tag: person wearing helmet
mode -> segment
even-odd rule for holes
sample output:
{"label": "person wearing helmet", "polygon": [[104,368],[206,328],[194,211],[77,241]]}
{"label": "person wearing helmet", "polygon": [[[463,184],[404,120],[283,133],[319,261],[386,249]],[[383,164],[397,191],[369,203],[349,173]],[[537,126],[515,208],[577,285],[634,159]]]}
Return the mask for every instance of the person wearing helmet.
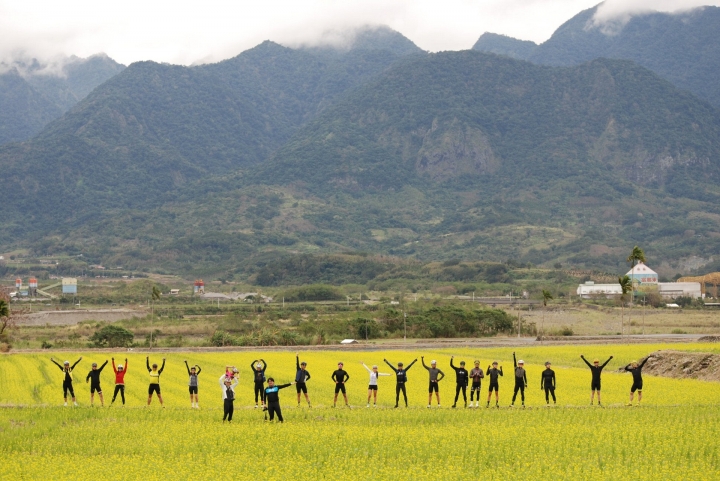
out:
{"label": "person wearing helmet", "polygon": [[475,408],[479,407],[480,392],[481,386],[481,382],[484,377],[483,371],[480,367],[480,361],[476,360],[474,363],[474,368],[470,371],[469,376],[472,380],[471,391],[471,402],[470,404],[472,408],[472,404],[474,395],[476,395]]}
{"label": "person wearing helmet", "polygon": [[219,383],[222,389],[222,396],[224,407],[223,424],[226,420],[231,423],[234,411],[235,388],[239,382],[239,380],[233,377],[228,377],[226,374],[219,377]]}
{"label": "person wearing helmet", "polygon": [[266,379],[265,372],[267,368],[267,363],[261,359],[252,361],[250,366],[253,373],[255,400],[255,408],[258,408],[258,396],[260,399],[261,405],[265,407],[265,397],[264,384]]}
{"label": "person wearing helmet", "polygon": [[336,407],[336,403],[339,392],[342,392],[345,401],[345,405],[349,407],[345,384],[350,378],[349,374],[343,369],[344,364],[342,362],[338,362],[338,369],[333,372],[331,379],[336,383],[333,405],[333,407]]}
{"label": "person wearing helmet", "polygon": [[549,395],[551,395],[553,399],[554,404],[556,404],[556,400],[555,391],[556,383],[555,372],[551,368],[551,364],[548,360],[545,364],[546,369],[542,372],[541,377],[541,390],[544,389],[545,393],[546,402],[549,406]]}
{"label": "person wearing helmet", "polygon": [[264,409],[268,411],[270,415],[270,421],[272,422],[276,413],[280,423],[284,422],[281,411],[279,399],[279,390],[290,386],[296,382],[279,385],[275,385],[274,378],[271,377],[267,379],[268,387],[264,390],[266,402],[266,406]]}
{"label": "person wearing helmet", "polygon": [[297,396],[298,408],[300,405],[301,391],[304,395],[306,400],[309,408],[311,405],[308,394],[306,383],[311,377],[310,373],[306,369],[307,364],[304,360],[302,363],[299,360],[299,353],[296,353],[296,374],[295,381]]}
{"label": "person wearing helmet", "polygon": [[456,408],[457,403],[460,391],[462,391],[465,407],[467,409],[467,402],[466,389],[468,384],[469,378],[469,372],[465,368],[465,362],[461,360],[459,368],[455,367],[453,363],[454,356],[451,356],[450,366],[456,373],[456,393],[454,403],[451,408]]}
{"label": "person wearing helmet", "polygon": [[591,387],[591,400],[590,405],[593,405],[595,393],[597,393],[598,402],[598,406],[601,406],[601,375],[602,371],[607,364],[614,358],[611,355],[604,364],[600,365],[598,359],[594,359],[592,366],[586,359],[582,354],[581,358],[590,369],[592,374]]}
{"label": "person wearing helmet", "polygon": [[496,402],[496,408],[499,408],[499,377],[504,375],[503,374],[502,366],[501,365],[498,370],[498,362],[494,361],[492,364],[492,369],[489,365],[487,369],[486,375],[490,377],[488,396],[486,408],[489,408],[489,406],[493,390],[495,392]]}
{"label": "person wearing helmet", "polygon": [[116,369],[114,358],[112,358],[112,364],[113,370],[115,374],[115,387],[111,405],[114,403],[118,393],[120,393],[123,406],[125,405],[125,391],[124,378],[127,371],[128,365],[128,361],[126,357],[125,361],[125,365],[119,364]]}
{"label": "person wearing helmet", "polygon": [[639,365],[637,361],[633,361],[624,368],[624,370],[631,373],[633,377],[633,383],[631,387],[630,396],[629,401],[627,405],[632,406],[635,391],[638,391],[638,406],[640,405],[642,398],[643,383],[642,374],[642,369],[645,364],[650,358],[652,356],[647,356]]}
{"label": "person wearing helmet", "polygon": [[198,376],[201,372],[201,368],[197,365],[189,368],[187,360],[184,360],[189,378],[189,392],[191,403],[191,408],[199,408],[198,393]]}
{"label": "person wearing helmet", "polygon": [[391,376],[387,373],[380,373],[377,365],[373,365],[371,369],[366,366],[363,361],[359,361],[363,366],[369,373],[369,377],[368,396],[367,403],[366,407],[370,408],[370,402],[371,396],[374,392],[374,400],[373,404],[376,408],[377,397],[378,383],[378,376]]}
{"label": "person wearing helmet", "polygon": [[439,387],[439,383],[445,376],[441,370],[437,368],[437,362],[434,360],[431,361],[431,365],[429,368],[424,362],[424,356],[421,356],[421,360],[422,364],[429,372],[429,395],[427,408],[431,408],[432,393],[435,392],[438,406],[439,408],[441,405],[440,400]]}
{"label": "person wearing helmet", "polygon": [[403,362],[397,362],[397,369],[386,359],[383,361],[395,372],[396,376],[396,401],[395,408],[398,408],[400,391],[402,391],[406,407],[408,407],[408,402],[406,390],[407,376],[407,371],[416,363],[417,359],[413,360],[405,369]]}
{"label": "person wearing helmet", "polygon": [[104,400],[103,395],[100,384],[100,376],[102,371],[109,361],[107,360],[98,368],[97,363],[93,362],[91,368],[91,370],[88,374],[86,378],[86,383],[90,381],[91,406],[95,405],[94,404],[94,393],[97,391],[102,406],[104,407]]}
{"label": "person wearing helmet", "polygon": [[146,366],[149,373],[149,381],[148,398],[147,405],[149,406],[151,403],[153,393],[157,393],[158,399],[160,403],[164,408],[160,387],[160,376],[164,370],[165,364],[165,358],[163,358],[162,366],[158,369],[158,365],[153,363],[151,368],[149,361],[149,357],[146,357]]}
{"label": "person wearing helmet", "polygon": [[59,367],[59,368],[64,374],[63,386],[64,406],[67,406],[68,391],[69,392],[73,402],[74,406],[78,406],[74,392],[73,386],[72,371],[82,359],[81,357],[71,366],[68,360],[64,361],[62,366],[58,363],[52,358],[51,359],[52,362]]}
{"label": "person wearing helmet", "polygon": [[514,392],[512,400],[511,407],[513,407],[519,390],[521,394],[521,398],[522,406],[525,407],[525,398],[524,391],[527,386],[527,380],[526,371],[524,368],[524,361],[522,360],[517,361],[516,359],[515,352],[513,352],[513,356],[515,371],[515,383]]}

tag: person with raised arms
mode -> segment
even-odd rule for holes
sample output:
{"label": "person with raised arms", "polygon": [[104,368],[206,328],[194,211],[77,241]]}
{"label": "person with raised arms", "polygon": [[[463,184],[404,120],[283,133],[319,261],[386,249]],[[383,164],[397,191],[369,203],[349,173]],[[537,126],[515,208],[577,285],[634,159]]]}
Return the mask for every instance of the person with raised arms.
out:
{"label": "person with raised arms", "polygon": [[149,373],[149,379],[148,398],[147,405],[149,406],[151,403],[153,393],[156,393],[159,401],[162,407],[164,408],[163,400],[161,395],[160,384],[160,376],[164,370],[165,364],[165,358],[163,358],[162,366],[158,369],[158,365],[154,363],[151,368],[149,361],[149,357],[146,357],[146,366]]}
{"label": "person with raised arms", "polygon": [[624,368],[624,370],[631,373],[633,378],[633,383],[631,387],[630,393],[630,397],[627,406],[632,406],[635,391],[638,391],[638,407],[642,400],[643,383],[642,374],[642,369],[645,364],[650,358],[650,356],[645,359],[639,365],[637,361],[633,361]]}
{"label": "person with raised arms", "polygon": [[86,383],[90,382],[91,406],[94,406],[94,395],[97,391],[102,406],[104,406],[104,399],[102,391],[100,384],[100,376],[102,371],[109,361],[107,360],[98,368],[97,363],[93,362],[91,368],[91,370],[88,374],[86,378]]}
{"label": "person with raised arms", "polygon": [[401,391],[403,395],[406,407],[408,407],[408,402],[406,390],[407,376],[407,371],[416,363],[417,359],[413,360],[405,369],[402,362],[397,362],[397,369],[386,359],[383,361],[395,372],[396,376],[396,403],[394,407],[398,409],[399,399],[399,395]]}
{"label": "person with raised arms", "polygon": [[480,394],[481,390],[481,383],[484,376],[483,370],[480,367],[480,361],[475,359],[474,365],[475,367],[470,371],[469,376],[472,380],[471,391],[471,400],[470,404],[472,408],[473,396],[476,395],[475,408],[479,407]]}
{"label": "person with raised arms", "polygon": [[469,379],[469,372],[465,368],[465,361],[461,361],[459,368],[454,366],[453,361],[455,356],[451,356],[450,367],[455,371],[456,375],[456,391],[454,403],[451,408],[456,408],[456,406],[459,396],[460,391],[462,391],[464,402],[465,408],[467,408],[467,402],[466,389],[468,385]]}
{"label": "person with raised arms", "polygon": [[428,390],[429,392],[428,403],[427,407],[431,408],[432,393],[435,392],[438,406],[439,408],[441,405],[440,401],[439,386],[439,382],[446,376],[437,366],[437,362],[434,360],[431,361],[431,365],[429,368],[424,362],[424,356],[421,356],[421,361],[423,366],[429,373],[429,386]]}
{"label": "person with raised arms", "polygon": [[290,386],[296,382],[279,385],[275,385],[274,378],[271,377],[267,379],[268,386],[265,390],[266,408],[269,413],[271,422],[273,421],[276,413],[280,423],[284,422],[282,415],[279,399],[279,390]]}
{"label": "person with raised arms", "polygon": [[125,402],[125,391],[124,378],[127,370],[128,361],[126,357],[124,366],[121,364],[116,367],[114,357],[112,359],[112,364],[113,370],[115,374],[115,387],[111,405],[114,403],[118,393],[120,393],[123,406],[124,408]]}
{"label": "person with raised arms", "polygon": [[235,389],[239,382],[238,378],[228,376],[224,374],[220,376],[219,381],[222,391],[223,407],[224,411],[223,420],[223,424],[226,420],[231,423],[234,411]]}
{"label": "person with raised arms", "polygon": [[515,383],[514,392],[512,400],[511,407],[513,407],[519,390],[521,394],[522,407],[525,408],[525,396],[524,392],[527,385],[527,378],[526,371],[524,368],[524,361],[522,360],[517,361],[516,359],[515,352],[513,352],[514,369],[515,379]]}
{"label": "person with raised arms", "polygon": [[64,406],[69,405],[67,404],[68,392],[69,392],[73,402],[74,406],[78,406],[74,392],[73,386],[72,371],[82,359],[81,357],[71,366],[68,360],[64,361],[62,366],[53,359],[55,358],[51,358],[51,360],[54,364],[58,366],[60,370],[64,373],[63,386]]}
{"label": "person with raised arms", "polygon": [[201,371],[200,365],[196,365],[192,367],[189,367],[187,360],[184,360],[189,378],[189,392],[191,403],[191,408],[199,408],[198,393],[198,376]]}
{"label": "person with raised arms", "polygon": [[267,363],[261,359],[252,361],[250,366],[253,373],[255,400],[255,408],[258,408],[258,397],[260,397],[261,405],[265,406],[265,393],[264,389],[265,377],[265,372],[267,368]]}
{"label": "person with raised arms", "polygon": [[331,379],[336,383],[333,405],[333,407],[336,407],[336,403],[339,392],[342,392],[345,401],[345,405],[349,407],[345,384],[350,378],[349,374],[343,369],[344,364],[341,361],[338,365],[338,369],[333,372]]}
{"label": "person with raised arms", "polygon": [[306,369],[307,364],[305,361],[301,362],[299,360],[299,353],[296,353],[296,373],[295,382],[297,395],[297,399],[298,407],[300,407],[301,393],[303,393],[309,408],[311,405],[308,394],[306,383],[311,377],[310,373]]}
{"label": "person with raised arms", "polygon": [[366,407],[370,407],[371,394],[374,394],[374,400],[373,404],[375,408],[377,401],[378,381],[378,376],[391,376],[387,373],[380,373],[377,365],[373,365],[372,370],[365,365],[363,361],[359,361],[363,366],[369,373],[368,398]]}
{"label": "person with raised arms", "polygon": [[611,355],[604,364],[600,365],[598,359],[594,359],[592,366],[586,359],[583,354],[580,357],[590,369],[592,374],[591,387],[591,400],[590,405],[593,405],[595,393],[597,393],[598,402],[598,406],[601,406],[601,375],[602,371],[606,365],[614,358]]}
{"label": "person with raised arms", "polygon": [[551,368],[551,364],[548,360],[545,364],[546,369],[542,372],[541,377],[541,389],[545,391],[546,404],[550,405],[549,404],[549,396],[551,395],[553,399],[553,403],[556,404],[556,398],[555,394],[556,382],[555,372]]}

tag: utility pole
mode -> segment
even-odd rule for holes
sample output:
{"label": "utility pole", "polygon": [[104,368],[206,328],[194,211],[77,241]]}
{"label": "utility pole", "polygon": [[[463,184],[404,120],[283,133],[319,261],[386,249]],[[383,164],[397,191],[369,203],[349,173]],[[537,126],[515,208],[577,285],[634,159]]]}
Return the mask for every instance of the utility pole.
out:
{"label": "utility pole", "polygon": [[645,314],[646,302],[646,298],[644,295],[643,302],[643,335],[645,335]]}

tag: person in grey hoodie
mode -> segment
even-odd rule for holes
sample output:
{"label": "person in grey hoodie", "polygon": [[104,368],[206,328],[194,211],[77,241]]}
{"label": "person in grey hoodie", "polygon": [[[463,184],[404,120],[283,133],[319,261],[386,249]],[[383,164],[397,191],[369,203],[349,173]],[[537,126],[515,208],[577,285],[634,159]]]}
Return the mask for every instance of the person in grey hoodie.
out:
{"label": "person in grey hoodie", "polygon": [[439,387],[438,383],[446,376],[441,370],[437,368],[437,362],[434,360],[431,361],[431,366],[429,367],[425,364],[424,359],[424,355],[421,358],[422,365],[429,371],[429,395],[427,408],[431,407],[432,394],[434,391],[436,395],[437,403],[438,407],[440,407],[440,402]]}

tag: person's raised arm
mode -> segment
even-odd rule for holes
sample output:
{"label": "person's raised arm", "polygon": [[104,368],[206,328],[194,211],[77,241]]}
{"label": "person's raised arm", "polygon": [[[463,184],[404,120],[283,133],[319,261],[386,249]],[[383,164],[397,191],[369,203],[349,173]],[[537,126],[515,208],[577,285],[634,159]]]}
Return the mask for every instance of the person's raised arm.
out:
{"label": "person's raised arm", "polygon": [[417,362],[417,358],[411,362],[405,369],[405,373],[406,372]]}
{"label": "person's raised arm", "polygon": [[517,368],[517,364],[515,352],[513,352],[513,355],[514,367]]}
{"label": "person's raised arm", "polygon": [[632,366],[629,364],[627,365],[623,368],[623,369],[628,372],[632,371],[631,370],[630,368]]}
{"label": "person's raised arm", "polygon": [[57,362],[52,358],[51,357],[51,361],[57,366],[58,366],[61,371],[64,371],[64,367]]}
{"label": "person's raised arm", "polygon": [[454,356],[451,356],[450,365],[450,367],[456,371],[459,370],[454,366],[453,362]]}
{"label": "person's raised arm", "polygon": [[639,369],[642,369],[646,362],[649,360],[650,356],[648,356],[638,365]]}
{"label": "person's raised arm", "polygon": [[146,357],[146,366],[149,373],[151,370],[151,368],[149,362],[149,357]]}
{"label": "person's raised arm", "polygon": [[299,359],[299,355],[300,354],[296,353],[296,370],[300,371],[299,370],[301,369]]}
{"label": "person's raised arm", "polygon": [[253,360],[250,365],[252,371],[254,372],[255,370],[255,365],[258,360]]}
{"label": "person's raised arm", "polygon": [[226,376],[225,375],[221,375],[219,379],[219,383],[221,387],[224,387],[224,380]]}
{"label": "person's raised arm", "polygon": [[370,373],[372,373],[372,370],[365,365],[364,362],[360,361],[364,368]]}
{"label": "person's raised arm", "polygon": [[126,357],[125,361],[124,372],[127,373],[128,367],[128,360]]}
{"label": "person's raised arm", "polygon": [[388,373],[384,373],[378,372],[378,374],[377,372],[378,376],[390,376],[392,375]]}
{"label": "person's raised arm", "polygon": [[430,369],[424,362],[424,356],[422,356],[421,359],[422,364],[424,368],[428,370]]}
{"label": "person's raised arm", "polygon": [[491,367],[492,366],[488,366],[486,374],[489,375],[490,375]]}
{"label": "person's raised arm", "polygon": [[264,359],[260,359],[260,360],[263,364],[262,370],[263,372],[266,371],[267,367],[267,364],[265,360]]}
{"label": "person's raised arm", "polygon": [[611,359],[612,361],[613,357],[613,356],[610,356],[606,362],[600,367],[603,368],[610,362]]}
{"label": "person's raised arm", "polygon": [[499,371],[499,375],[502,376],[503,376],[503,373],[502,366],[500,366]]}
{"label": "person's raised arm", "polygon": [[397,369],[394,367],[392,365],[387,359],[384,359],[384,361],[397,375]]}
{"label": "person's raised arm", "polygon": [[80,357],[71,367],[70,369],[73,370],[82,359],[82,357]]}
{"label": "person's raised arm", "polygon": [[[584,355],[580,355],[581,358],[588,367],[590,368],[594,367],[584,358]],[[607,364],[607,363],[608,362],[604,363]],[[609,363],[609,360],[608,361]],[[604,365],[603,366],[604,368]]]}
{"label": "person's raised arm", "polygon": [[196,375],[199,375],[201,371],[201,369],[199,365],[196,365]]}
{"label": "person's raised arm", "polygon": [[117,374],[118,370],[117,372],[115,361],[114,363],[114,358],[112,358],[112,367],[115,374]]}
{"label": "person's raised arm", "polygon": [[161,366],[159,370],[158,369],[158,374],[162,374],[163,371],[165,366],[165,361],[166,361],[164,357],[163,360],[163,361]]}
{"label": "person's raised arm", "polygon": [[292,383],[288,383],[280,385],[276,385],[279,391],[279,389],[283,389],[288,387],[295,383],[294,382]]}
{"label": "person's raised arm", "polygon": [[183,361],[185,362],[186,368],[188,375],[191,375],[191,373],[187,360]]}
{"label": "person's raised arm", "polygon": [[108,360],[106,360],[100,367],[98,370],[99,372],[103,372],[102,371],[107,364],[108,364]]}
{"label": "person's raised arm", "polygon": [[237,378],[233,378],[233,380],[231,384],[231,388],[234,389],[239,383],[239,379]]}

